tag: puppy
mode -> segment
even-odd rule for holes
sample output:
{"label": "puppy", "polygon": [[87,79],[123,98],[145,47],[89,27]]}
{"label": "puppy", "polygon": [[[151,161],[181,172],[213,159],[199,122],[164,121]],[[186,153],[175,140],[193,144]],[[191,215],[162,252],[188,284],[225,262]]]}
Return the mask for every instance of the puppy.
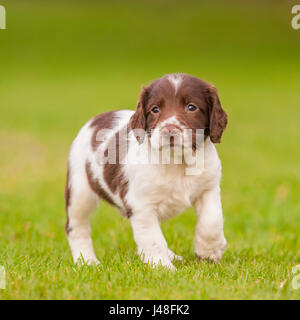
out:
{"label": "puppy", "polygon": [[78,134],[71,147],[68,160],[68,171],[65,192],[67,218],[66,231],[75,263],[83,260],[88,264],[99,263],[94,252],[90,231],[89,217],[101,199],[118,208],[122,215],[130,219],[138,252],[144,262],[150,263],[154,266],[160,265],[173,269],[172,259],[182,259],[169,249],[160,227],[160,221],[174,217],[192,205],[195,209],[198,217],[195,236],[195,254],[201,259],[220,261],[226,246],[223,230],[223,219],[220,195],[221,164],[214,143],[219,143],[223,132],[227,124],[227,116],[220,103],[216,88],[208,83],[190,75],[177,73],[166,75],[141,90],[136,111],[123,110],[104,113],[95,117],[85,124]]}

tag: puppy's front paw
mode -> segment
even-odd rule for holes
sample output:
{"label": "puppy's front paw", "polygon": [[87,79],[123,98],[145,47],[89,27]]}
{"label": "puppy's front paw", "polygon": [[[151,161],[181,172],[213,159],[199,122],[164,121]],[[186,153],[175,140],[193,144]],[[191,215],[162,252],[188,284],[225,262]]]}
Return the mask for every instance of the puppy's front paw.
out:
{"label": "puppy's front paw", "polygon": [[162,266],[167,268],[171,270],[175,270],[176,269],[172,263],[170,258],[169,257],[169,256],[160,255],[151,253],[151,252],[142,251],[140,254],[142,261],[149,264],[153,267]]}
{"label": "puppy's front paw", "polygon": [[176,254],[172,251],[173,250],[168,249],[168,254],[171,261],[176,260],[183,260],[183,257]]}
{"label": "puppy's front paw", "polygon": [[101,266],[101,262],[95,257],[83,257],[82,255],[76,259],[74,259],[74,262],[79,265],[84,265],[84,264],[88,265],[92,265]]}
{"label": "puppy's front paw", "polygon": [[220,239],[212,241],[205,241],[199,237],[196,240],[195,252],[196,256],[202,260],[207,260],[215,262],[219,262],[221,259],[226,247],[226,239],[223,237]]}

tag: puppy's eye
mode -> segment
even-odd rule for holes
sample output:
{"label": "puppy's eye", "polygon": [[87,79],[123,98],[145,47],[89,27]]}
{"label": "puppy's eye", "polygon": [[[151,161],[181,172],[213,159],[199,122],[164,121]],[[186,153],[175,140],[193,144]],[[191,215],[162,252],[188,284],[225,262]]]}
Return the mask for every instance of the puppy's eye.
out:
{"label": "puppy's eye", "polygon": [[156,113],[156,114],[160,112],[160,108],[157,106],[155,106],[151,109],[152,113]]}
{"label": "puppy's eye", "polygon": [[190,104],[189,104],[187,108],[187,110],[192,112],[196,110],[197,109],[194,105]]}

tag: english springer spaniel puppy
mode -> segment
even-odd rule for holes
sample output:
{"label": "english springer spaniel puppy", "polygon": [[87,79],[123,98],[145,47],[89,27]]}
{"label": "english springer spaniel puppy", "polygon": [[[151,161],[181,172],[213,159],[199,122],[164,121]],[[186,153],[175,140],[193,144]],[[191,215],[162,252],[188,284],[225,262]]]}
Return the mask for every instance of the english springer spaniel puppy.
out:
{"label": "english springer spaniel puppy", "polygon": [[201,259],[220,261],[226,246],[226,242],[223,231],[223,219],[220,192],[221,164],[214,143],[220,143],[221,137],[227,123],[227,116],[221,105],[216,89],[213,85],[190,75],[177,73],[166,75],[154,81],[141,91],[136,111],[124,110],[103,113],[93,118],[83,126],[71,147],[68,160],[68,170],[65,194],[67,217],[66,232],[75,262],[99,263],[94,252],[89,221],[90,215],[101,199],[118,208],[123,216],[130,219],[138,253],[144,262],[149,263],[153,266],[160,265],[173,269],[172,259],[182,259],[169,249],[160,227],[161,221],[175,216],[191,206],[195,208],[198,219],[195,235],[195,254]]}

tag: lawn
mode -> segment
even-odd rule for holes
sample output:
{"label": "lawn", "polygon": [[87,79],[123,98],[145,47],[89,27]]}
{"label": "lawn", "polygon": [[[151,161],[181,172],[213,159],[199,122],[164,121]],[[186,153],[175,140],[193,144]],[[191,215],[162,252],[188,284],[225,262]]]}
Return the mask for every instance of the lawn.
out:
{"label": "lawn", "polygon": [[[300,263],[300,71],[300,32],[291,28],[291,2],[278,2],[192,1],[173,2],[169,1],[102,1],[54,1],[2,0],[7,12],[7,30],[0,30],[0,261],[6,271],[6,289],[0,291],[0,299],[300,299],[300,290],[292,289],[293,267]],[[228,114],[229,123],[221,144],[217,147],[223,164],[222,199],[225,221],[224,228],[228,246],[220,264],[201,262],[193,255],[193,243],[196,215],[192,209],[162,225],[165,236],[171,249],[184,257],[185,261],[175,263],[177,271],[170,272],[161,268],[153,269],[143,264],[137,256],[129,221],[122,218],[116,210],[104,202],[92,218],[92,235],[97,256],[102,263],[102,268],[84,266],[80,268],[73,264],[64,229],[65,217],[63,196],[68,149],[79,128],[91,117],[101,112],[124,107],[134,109],[141,86],[162,75],[171,72],[186,72],[216,84],[223,105]]]}

